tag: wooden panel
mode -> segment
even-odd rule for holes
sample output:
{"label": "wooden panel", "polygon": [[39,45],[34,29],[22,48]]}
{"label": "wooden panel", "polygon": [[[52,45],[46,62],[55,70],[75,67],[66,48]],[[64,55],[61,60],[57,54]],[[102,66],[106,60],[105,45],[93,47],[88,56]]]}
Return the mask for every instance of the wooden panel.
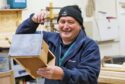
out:
{"label": "wooden panel", "polygon": [[15,84],[15,81],[13,71],[9,70],[11,71],[5,72],[0,72],[0,84]]}
{"label": "wooden panel", "polygon": [[15,33],[11,33],[3,32],[1,33],[0,31],[0,48],[9,48],[11,43],[12,35]]}
{"label": "wooden panel", "polygon": [[100,84],[125,84],[125,72],[122,72],[110,71],[101,70],[98,81],[99,83]]}
{"label": "wooden panel", "polygon": [[44,61],[42,61],[37,57],[31,57],[29,58],[15,58],[14,60],[23,66],[26,70],[33,78],[39,77],[41,76],[37,75],[36,70],[37,72],[38,68],[42,67],[46,67],[45,63],[42,62]]}
{"label": "wooden panel", "polygon": [[1,43],[0,48],[9,48],[10,47],[10,43],[7,42],[12,40],[9,38],[12,37],[12,34],[15,33],[16,30],[21,21],[22,17],[22,10],[20,9],[6,9],[2,10],[1,8],[0,13],[0,45]]}
{"label": "wooden panel", "polygon": [[10,10],[6,11],[8,10],[4,11],[0,11],[0,26],[1,24],[0,28],[0,32],[15,32],[15,31],[17,27],[21,21],[21,17],[22,11],[20,10],[8,11]]}
{"label": "wooden panel", "polygon": [[23,56],[19,58],[20,57],[16,58],[17,57],[13,58],[15,57],[12,58],[19,64],[22,65],[29,74],[31,77],[35,79],[35,78],[42,77],[35,72],[39,69],[37,68],[47,67],[48,65],[52,66],[55,65],[55,58],[53,54],[51,52],[50,50],[48,53],[45,53],[48,54],[48,60],[47,61],[49,62],[47,63],[46,63],[43,61],[47,59],[41,59],[40,57],[46,57],[44,55],[46,54],[42,54],[42,55],[38,57],[34,56],[36,57],[27,57],[29,58],[23,57]]}

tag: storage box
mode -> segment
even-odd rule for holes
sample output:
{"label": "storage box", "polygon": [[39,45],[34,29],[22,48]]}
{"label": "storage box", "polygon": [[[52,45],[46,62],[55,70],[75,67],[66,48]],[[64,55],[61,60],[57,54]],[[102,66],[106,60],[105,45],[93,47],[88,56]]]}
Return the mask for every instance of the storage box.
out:
{"label": "storage box", "polygon": [[9,56],[10,56],[18,63],[22,65],[25,69],[31,76],[31,77],[36,78],[41,76],[37,75],[36,70],[37,72],[38,68],[45,67],[49,65],[52,65],[52,67],[55,63],[55,58],[53,54],[48,48],[48,46],[43,39],[43,35],[41,34],[16,34],[18,35],[14,35],[12,39],[12,43],[9,51]]}
{"label": "storage box", "polygon": [[4,72],[9,70],[9,57],[7,53],[0,53],[0,72]]}
{"label": "storage box", "polygon": [[19,8],[19,9],[22,8],[26,8],[27,4],[27,1],[25,0],[7,0],[7,4],[9,4],[11,6],[9,7],[13,9],[14,7],[14,9]]}

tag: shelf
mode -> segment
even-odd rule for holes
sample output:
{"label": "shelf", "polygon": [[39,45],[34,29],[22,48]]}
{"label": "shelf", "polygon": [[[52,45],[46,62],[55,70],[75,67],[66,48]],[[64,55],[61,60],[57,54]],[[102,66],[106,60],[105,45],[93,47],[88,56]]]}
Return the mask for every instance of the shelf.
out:
{"label": "shelf", "polygon": [[110,40],[99,41],[95,41],[99,44],[110,43],[114,42],[115,40],[114,39],[110,39]]}
{"label": "shelf", "polygon": [[24,9],[0,9],[0,11],[22,11]]}

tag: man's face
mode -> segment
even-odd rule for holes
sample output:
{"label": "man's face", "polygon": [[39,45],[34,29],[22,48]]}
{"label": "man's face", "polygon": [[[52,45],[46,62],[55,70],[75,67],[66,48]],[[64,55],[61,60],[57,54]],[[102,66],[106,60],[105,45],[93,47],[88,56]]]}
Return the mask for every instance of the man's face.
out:
{"label": "man's face", "polygon": [[67,41],[71,41],[72,42],[79,33],[80,29],[81,28],[79,24],[74,18],[69,16],[64,16],[66,17],[61,17],[58,22],[59,23],[58,26],[60,35],[62,39],[62,40]]}

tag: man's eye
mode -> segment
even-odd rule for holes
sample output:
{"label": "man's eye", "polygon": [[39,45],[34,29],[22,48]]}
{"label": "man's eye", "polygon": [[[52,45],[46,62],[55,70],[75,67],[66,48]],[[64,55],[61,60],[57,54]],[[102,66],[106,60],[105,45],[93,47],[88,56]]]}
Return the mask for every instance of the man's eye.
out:
{"label": "man's eye", "polygon": [[75,23],[72,21],[67,22],[70,24],[71,24]]}
{"label": "man's eye", "polygon": [[63,20],[61,20],[58,22],[64,24],[66,22]]}

